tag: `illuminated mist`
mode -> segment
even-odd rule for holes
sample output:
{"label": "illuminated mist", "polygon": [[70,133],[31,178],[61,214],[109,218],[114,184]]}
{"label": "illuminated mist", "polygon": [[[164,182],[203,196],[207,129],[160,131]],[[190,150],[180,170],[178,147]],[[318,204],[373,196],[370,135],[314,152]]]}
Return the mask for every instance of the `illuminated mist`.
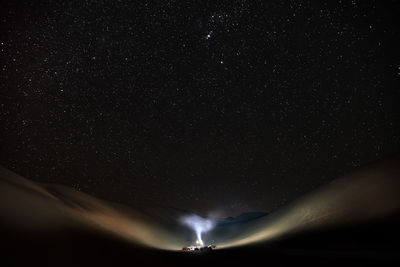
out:
{"label": "illuminated mist", "polygon": [[213,220],[204,218],[193,214],[194,215],[189,215],[182,218],[181,222],[190,228],[194,231],[195,231],[197,240],[196,239],[196,244],[204,247],[204,243],[202,239],[202,233],[208,232],[209,231],[213,229],[215,225],[215,223]]}

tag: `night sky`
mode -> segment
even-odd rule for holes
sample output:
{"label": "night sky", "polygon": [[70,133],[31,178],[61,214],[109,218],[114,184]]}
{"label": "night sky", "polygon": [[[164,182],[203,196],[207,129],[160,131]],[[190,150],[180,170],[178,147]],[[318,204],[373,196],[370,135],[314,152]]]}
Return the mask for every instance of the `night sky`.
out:
{"label": "night sky", "polygon": [[101,198],[132,205],[162,205],[202,212],[216,210],[231,214],[256,210],[272,211],[323,184],[366,163],[392,155],[399,151],[400,123],[400,62],[399,19],[400,5],[398,1],[244,1],[77,1],[10,1],[0,4],[0,164],[32,180],[67,185]]}

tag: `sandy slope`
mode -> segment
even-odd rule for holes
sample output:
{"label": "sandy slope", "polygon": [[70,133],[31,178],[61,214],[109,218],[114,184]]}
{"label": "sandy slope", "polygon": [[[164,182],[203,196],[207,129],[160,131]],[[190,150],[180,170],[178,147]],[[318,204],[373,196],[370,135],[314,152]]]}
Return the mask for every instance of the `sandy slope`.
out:
{"label": "sandy slope", "polygon": [[1,167],[0,172],[0,217],[2,224],[15,230],[21,230],[47,233],[52,230],[56,231],[65,228],[72,228],[87,229],[91,231],[102,231],[141,245],[170,250],[179,249],[182,243],[172,231],[165,228],[149,216],[129,208],[116,205],[96,198],[68,187],[58,185],[38,184],[23,178]]}
{"label": "sandy slope", "polygon": [[271,215],[256,221],[248,227],[241,229],[236,235],[229,238],[220,243],[219,247],[230,247],[268,240],[272,240],[280,236],[306,231],[330,229],[350,225],[368,223],[388,217],[400,214],[400,157],[396,157],[388,160],[375,163],[360,169],[357,171],[343,177],[335,180],[329,184],[324,186],[288,205]]}

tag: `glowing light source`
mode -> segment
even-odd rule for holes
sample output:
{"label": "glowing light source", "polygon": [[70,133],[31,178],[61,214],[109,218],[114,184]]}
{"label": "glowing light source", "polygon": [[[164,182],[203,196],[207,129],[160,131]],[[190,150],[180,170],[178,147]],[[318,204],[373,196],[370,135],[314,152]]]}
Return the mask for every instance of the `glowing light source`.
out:
{"label": "glowing light source", "polygon": [[204,246],[204,243],[202,239],[202,233],[208,232],[209,231],[214,228],[215,224],[213,220],[201,217],[193,214],[193,215],[186,216],[182,218],[182,223],[189,227],[190,228],[195,231],[197,240],[196,239],[196,244],[199,246]]}

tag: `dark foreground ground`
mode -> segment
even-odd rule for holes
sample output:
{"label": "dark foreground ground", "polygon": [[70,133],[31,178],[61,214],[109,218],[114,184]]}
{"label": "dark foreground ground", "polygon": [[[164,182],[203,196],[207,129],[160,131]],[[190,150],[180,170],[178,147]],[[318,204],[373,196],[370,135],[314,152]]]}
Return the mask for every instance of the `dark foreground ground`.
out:
{"label": "dark foreground ground", "polygon": [[400,215],[367,225],[360,225],[328,231],[299,234],[291,238],[282,238],[273,242],[236,248],[203,253],[185,252],[172,252],[149,249],[136,246],[120,241],[98,233],[90,233],[77,230],[66,230],[62,232],[42,234],[15,232],[2,226],[1,231],[1,261],[0,266],[145,266],[287,266],[400,266],[399,235],[397,229],[400,224]]}

